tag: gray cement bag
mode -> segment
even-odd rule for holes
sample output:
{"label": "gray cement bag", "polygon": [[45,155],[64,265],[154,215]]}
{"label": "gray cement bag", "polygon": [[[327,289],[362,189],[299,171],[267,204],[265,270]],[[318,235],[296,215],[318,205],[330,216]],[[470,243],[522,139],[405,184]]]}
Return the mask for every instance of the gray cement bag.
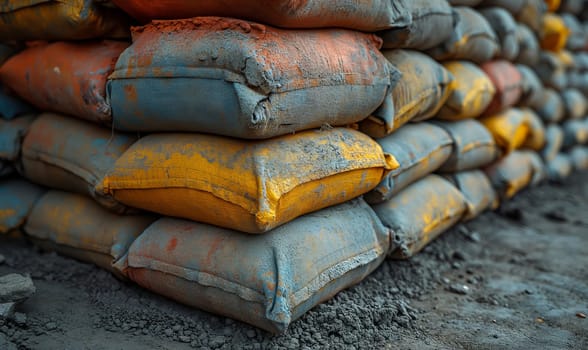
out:
{"label": "gray cement bag", "polygon": [[579,119],[585,117],[588,110],[588,101],[584,95],[580,91],[576,89],[565,89],[561,94],[562,99],[564,104],[565,112],[565,117],[568,119]]}
{"label": "gray cement bag", "polygon": [[578,15],[582,13],[583,9],[584,11],[586,7],[586,2],[583,0],[562,0],[558,10],[561,12],[566,12],[574,15]]}
{"label": "gray cement bag", "polygon": [[534,183],[538,183],[543,177],[542,163],[535,152],[527,151],[514,151],[490,166],[484,169],[484,171],[490,180],[496,192],[502,200],[509,200],[522,190]]}
{"label": "gray cement bag", "polygon": [[481,9],[480,12],[486,19],[493,29],[497,36],[500,46],[500,50],[499,57],[512,61],[519,55],[519,43],[517,35],[517,23],[509,12],[502,8],[494,7]]}
{"label": "gray cement bag", "polygon": [[519,48],[519,52],[515,60],[517,63],[522,64],[529,66],[532,66],[536,64],[539,58],[540,48],[538,40],[534,32],[530,28],[523,24],[518,23],[517,28],[517,37]]}
{"label": "gray cement bag", "polygon": [[483,171],[479,170],[472,170],[445,175],[445,178],[451,182],[462,194],[466,202],[467,208],[467,212],[463,219],[467,221],[475,218],[487,210],[497,208],[499,204],[499,199],[490,181]]}
{"label": "gray cement bag", "polygon": [[557,124],[551,124],[546,127],[545,136],[546,134],[546,142],[541,154],[542,157],[545,162],[550,162],[559,154],[563,147],[564,137],[564,132],[562,128]]}
{"label": "gray cement bag", "polygon": [[33,113],[36,109],[30,105],[14,94],[9,91],[5,87],[0,84],[0,118],[7,119],[12,119],[18,116]]}
{"label": "gray cement bag", "polygon": [[329,299],[342,290],[359,282],[374,270],[383,260],[390,247],[389,232],[366,203],[361,200],[354,200],[349,202],[301,217],[264,235],[254,236],[195,222],[166,218],[156,221],[132,244],[128,256],[128,272],[131,279],[146,288],[185,304],[242,321],[272,332],[282,332],[294,321],[317,304]]}
{"label": "gray cement bag", "polygon": [[584,170],[588,170],[588,147],[584,146],[575,146],[570,150],[568,154],[572,162],[574,169],[578,171]]}
{"label": "gray cement bag", "polygon": [[548,177],[549,181],[562,182],[571,175],[574,169],[573,165],[572,160],[568,155],[564,153],[560,153],[552,160],[546,163]]}
{"label": "gray cement bag", "polygon": [[545,86],[560,91],[564,90],[567,86],[568,82],[565,63],[555,53],[544,51],[540,54],[538,63],[533,68]]}
{"label": "gray cement bag", "polygon": [[456,172],[475,169],[493,162],[498,156],[500,151],[492,135],[481,123],[476,120],[470,119],[452,122],[448,121],[435,121],[435,124],[441,127],[448,132],[453,141],[453,148],[452,153],[448,160],[440,169],[441,172]]}
{"label": "gray cement bag", "polygon": [[465,6],[474,7],[481,3],[484,0],[448,0],[449,4],[452,6]]}
{"label": "gray cement bag", "polygon": [[450,38],[440,45],[428,51],[431,56],[438,60],[450,60],[463,59],[472,61],[476,63],[482,63],[491,60],[500,50],[498,39],[496,34],[486,19],[477,11],[467,7],[455,7],[454,11],[456,18],[456,23],[453,33]]}
{"label": "gray cement bag", "polygon": [[411,257],[446,230],[461,220],[467,212],[466,202],[461,192],[445,179],[437,175],[429,175],[406,188],[388,201],[373,207],[385,226],[392,230],[393,240],[393,247],[398,247],[388,255],[394,259],[406,259]]}
{"label": "gray cement bag", "polygon": [[[525,3],[522,9],[517,13],[513,14],[518,22],[523,24],[527,26],[536,33],[540,33],[542,29],[543,21],[543,17],[547,12],[548,8],[545,0],[524,0]],[[505,1],[509,2],[508,0]]]}
{"label": "gray cement bag", "polygon": [[9,233],[20,229],[25,223],[35,203],[39,200],[46,190],[39,186],[33,184],[21,179],[8,179],[4,180],[0,180],[0,235]]}
{"label": "gray cement bag", "polygon": [[533,108],[539,106],[543,103],[544,97],[544,88],[542,82],[533,70],[527,66],[522,64],[517,64],[516,67],[521,74],[522,78],[522,92],[521,97],[519,101],[519,105]]}
{"label": "gray cement bag", "polygon": [[524,7],[527,0],[482,0],[478,7],[482,8],[487,7],[495,7],[502,8],[509,12],[510,14],[515,15],[522,11]]}
{"label": "gray cement bag", "polygon": [[251,22],[227,18],[200,17],[184,20],[156,21],[146,26],[133,28],[133,45],[122,53],[107,86],[115,128],[127,131],[161,131],[198,132],[250,139],[263,139],[307,129],[319,128],[324,125],[342,126],[357,122],[367,117],[382,104],[399,77],[398,72],[379,51],[382,41],[375,35],[340,29],[304,30],[283,30]]}
{"label": "gray cement bag", "polygon": [[588,118],[583,120],[569,120],[565,121],[562,125],[563,133],[564,131],[563,147],[568,148],[577,145],[586,144],[588,141]]}
{"label": "gray cement bag", "polygon": [[581,24],[578,20],[577,17],[569,13],[562,13],[561,16],[566,26],[570,31],[570,35],[566,43],[566,49],[573,51],[579,51],[584,49],[588,43],[588,36]]}
{"label": "gray cement bag", "polygon": [[383,48],[399,48],[423,50],[432,48],[444,42],[452,35],[454,26],[454,17],[451,6],[446,0],[411,0],[407,2],[408,11],[411,12],[412,22],[404,27],[394,28],[378,33],[384,39]]}
{"label": "gray cement bag", "polygon": [[24,228],[25,232],[34,243],[46,250],[55,251],[79,260],[95,264],[114,273],[120,277],[126,277],[126,255],[131,243],[156,219],[148,216],[125,216],[112,213],[106,210],[89,198],[76,194],[58,191],[49,191],[36,203]]}
{"label": "gray cement bag", "polygon": [[565,108],[564,103],[562,98],[558,92],[550,88],[546,88],[543,95],[543,99],[539,105],[533,107],[537,113],[546,124],[551,123],[555,123],[559,122],[564,119],[565,113]]}
{"label": "gray cement bag", "polygon": [[365,133],[375,138],[380,138],[390,134],[409,121],[419,121],[431,118],[436,114],[448,98],[453,80],[452,74],[441,65],[426,55],[412,50],[384,50],[384,55],[390,63],[394,65],[402,74],[401,78],[393,88],[389,99],[371,116],[360,123],[360,131]]}
{"label": "gray cement bag", "polygon": [[[18,161],[21,154],[21,145],[24,137],[36,117],[33,115],[27,115],[11,120],[6,120],[0,119],[0,162],[13,163]],[[0,173],[1,171],[1,164],[0,166]]]}
{"label": "gray cement bag", "polygon": [[377,141],[385,153],[392,154],[401,166],[390,172],[375,189],[363,196],[369,204],[376,204],[388,200],[394,195],[410,184],[435,171],[444,164],[452,153],[453,141],[447,132],[438,126],[424,122],[404,126],[394,133]]}

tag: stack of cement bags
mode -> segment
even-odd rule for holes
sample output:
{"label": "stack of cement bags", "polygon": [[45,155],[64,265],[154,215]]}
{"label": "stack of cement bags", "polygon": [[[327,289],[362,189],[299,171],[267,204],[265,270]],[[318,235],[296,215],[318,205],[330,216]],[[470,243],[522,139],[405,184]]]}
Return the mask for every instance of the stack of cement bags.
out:
{"label": "stack of cement bags", "polygon": [[34,244],[108,269],[119,277],[189,305],[243,321],[277,333],[314,306],[366,277],[386,258],[409,258],[454,224],[472,219],[546,177],[562,179],[565,166],[588,167],[588,152],[580,144],[588,141],[587,103],[588,83],[587,32],[576,17],[583,7],[569,0],[561,6],[568,13],[554,14],[555,5],[538,0],[502,1],[372,0],[350,5],[345,1],[203,1],[172,0],[48,1],[31,6],[24,1],[2,1],[0,69],[0,173],[0,210],[0,234],[21,230]]}

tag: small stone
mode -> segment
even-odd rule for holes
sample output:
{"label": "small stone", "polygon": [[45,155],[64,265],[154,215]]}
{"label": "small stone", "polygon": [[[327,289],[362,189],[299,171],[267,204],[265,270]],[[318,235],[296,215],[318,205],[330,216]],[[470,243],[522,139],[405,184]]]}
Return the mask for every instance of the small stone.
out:
{"label": "small stone", "polygon": [[49,331],[55,330],[57,327],[56,323],[52,322],[47,322],[49,323],[45,324],[45,328]]}
{"label": "small stone", "polygon": [[219,348],[223,346],[225,342],[225,337],[223,336],[214,336],[209,342],[209,346],[213,349]]}
{"label": "small stone", "polygon": [[453,262],[451,265],[453,269],[459,269],[461,268],[461,264],[457,262]]}
{"label": "small stone", "polygon": [[535,321],[538,323],[543,323],[546,321],[541,317],[537,317]]}
{"label": "small stone", "polygon": [[191,338],[187,336],[181,336],[180,335],[179,340],[184,343],[189,343],[191,342]]}
{"label": "small stone", "polygon": [[447,284],[449,284],[450,283],[450,279],[446,278],[448,277],[444,277],[442,278],[441,279],[442,283]]}
{"label": "small stone", "polygon": [[460,284],[451,284],[453,285],[449,286],[449,291],[457,294],[464,295],[468,294],[470,292],[470,288],[466,285]]}
{"label": "small stone", "polygon": [[583,319],[587,318],[586,317],[586,314],[580,312],[576,314],[577,317]]}
{"label": "small stone", "polygon": [[481,240],[480,234],[477,232],[472,232],[468,237],[469,240],[475,243],[479,243]]}
{"label": "small stone", "polygon": [[466,260],[466,256],[462,252],[458,251],[454,251],[452,255],[453,259],[461,261],[465,261]]}
{"label": "small stone", "polygon": [[36,289],[31,278],[29,276],[25,276],[17,274],[11,274],[0,277],[0,303],[13,302],[21,302],[27,299],[35,293]]}
{"label": "small stone", "polygon": [[27,318],[25,314],[23,313],[15,313],[13,318],[14,322],[20,326],[22,326],[26,325],[27,321]]}
{"label": "small stone", "polygon": [[249,330],[246,332],[246,336],[249,338],[255,338],[256,336],[256,332],[253,330]]}
{"label": "small stone", "polygon": [[182,330],[181,326],[180,325],[176,325],[172,328],[174,332],[178,332]]}
{"label": "small stone", "polygon": [[7,319],[11,318],[13,316],[16,304],[17,303],[10,302],[12,303],[4,303],[0,304],[0,320]]}
{"label": "small stone", "polygon": [[171,328],[167,328],[164,332],[165,335],[169,337],[171,337],[172,336],[174,332]]}

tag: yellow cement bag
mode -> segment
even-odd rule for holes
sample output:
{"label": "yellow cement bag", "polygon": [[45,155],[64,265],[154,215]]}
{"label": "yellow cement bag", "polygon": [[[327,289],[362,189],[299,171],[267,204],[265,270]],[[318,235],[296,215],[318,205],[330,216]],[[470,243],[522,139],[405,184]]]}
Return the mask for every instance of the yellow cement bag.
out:
{"label": "yellow cement bag", "polygon": [[[410,121],[421,121],[433,117],[443,105],[450,93],[453,76],[441,65],[426,55],[413,50],[384,50],[383,55],[403,74],[391,94],[393,103],[385,102],[381,108],[359,124],[361,131],[375,138],[380,138],[388,135]],[[393,116],[391,120],[389,116]]]}
{"label": "yellow cement bag", "polygon": [[472,170],[445,175],[445,178],[449,180],[462,194],[466,202],[467,211],[463,218],[464,221],[468,221],[474,219],[485,211],[491,209],[496,209],[499,204],[499,199],[488,177],[480,170]]}
{"label": "yellow cement bag", "polygon": [[567,40],[570,34],[570,30],[566,26],[564,21],[559,15],[548,13],[543,17],[542,32],[541,30],[540,41],[541,47],[546,50],[557,52],[565,48]]}
{"label": "yellow cement bag", "polygon": [[543,176],[542,164],[536,153],[529,151],[514,151],[484,170],[501,199],[506,200],[512,198],[523,189],[534,183],[538,182]]}
{"label": "yellow cement bag", "polygon": [[446,102],[437,115],[437,118],[447,120],[459,120],[469,118],[475,118],[481,115],[489,105],[493,98],[496,90],[492,82],[484,72],[474,64],[466,61],[449,61],[442,65],[453,75],[454,80],[451,86],[451,92]]}
{"label": "yellow cement bag", "polygon": [[429,175],[406,188],[388,201],[373,207],[385,226],[392,230],[393,238],[393,246],[398,247],[391,251],[389,256],[394,259],[406,259],[411,257],[422,249],[430,242],[446,230],[461,220],[467,211],[466,202],[460,191],[445,179],[437,175]]}
{"label": "yellow cement bag", "polygon": [[525,114],[518,109],[511,108],[503,112],[487,117],[482,118],[480,121],[490,132],[493,136],[498,146],[501,150],[503,154],[507,154],[516,149],[519,149],[526,141],[530,131],[529,121]]}
{"label": "yellow cement bag", "polygon": [[541,155],[545,162],[548,162],[554,159],[561,150],[563,146],[564,140],[564,132],[562,128],[557,124],[551,124],[546,127],[546,142],[544,147],[541,152]]}
{"label": "yellow cement bag", "polygon": [[289,221],[301,215],[343,202],[363,194],[374,188],[388,171],[398,167],[396,160],[390,155],[386,155],[378,144],[366,135],[351,129],[336,128],[324,131],[313,130],[267,140],[255,141],[238,140],[225,137],[201,134],[153,134],[140,139],[117,161],[113,169],[103,180],[101,191],[130,206],[148,210],[170,216],[184,218],[251,233],[262,233]]}
{"label": "yellow cement bag", "polygon": [[76,194],[58,191],[49,191],[36,203],[28,219],[24,229],[28,236],[38,245],[44,249],[58,252],[86,262],[93,263],[122,277],[126,275],[126,255],[131,243],[156,219],[148,216],[125,216],[112,213],[106,210],[89,198]]}
{"label": "yellow cement bag", "polygon": [[546,133],[545,126],[543,122],[539,116],[531,109],[527,108],[521,108],[520,110],[523,114],[528,123],[529,131],[527,137],[522,146],[522,148],[530,149],[538,152],[542,150],[545,145],[546,141]]}

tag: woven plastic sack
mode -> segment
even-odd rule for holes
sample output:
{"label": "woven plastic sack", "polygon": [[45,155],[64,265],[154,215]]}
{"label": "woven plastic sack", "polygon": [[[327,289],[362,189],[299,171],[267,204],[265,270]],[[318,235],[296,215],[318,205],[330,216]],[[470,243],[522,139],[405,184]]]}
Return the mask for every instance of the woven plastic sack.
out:
{"label": "woven plastic sack", "polygon": [[522,78],[521,74],[514,65],[507,61],[503,60],[499,60],[495,61],[489,62],[482,64],[480,68],[484,71],[495,86],[496,92],[492,101],[489,105],[484,114],[487,115],[492,115],[515,105],[519,100],[522,94]]}
{"label": "woven plastic sack", "polygon": [[474,219],[487,210],[497,208],[499,204],[498,196],[494,190],[490,181],[483,171],[479,170],[471,170],[445,175],[445,178],[451,182],[461,193],[466,201],[467,212],[461,220],[468,221]]}
{"label": "woven plastic sack", "polygon": [[536,178],[541,178],[543,170],[539,168],[535,156],[529,151],[514,151],[484,170],[486,174],[489,178],[499,196],[503,200],[509,200],[522,190],[532,184]]}
{"label": "woven plastic sack", "polygon": [[97,38],[127,38],[129,34],[128,30],[129,24],[126,16],[119,10],[102,6],[98,1],[86,0],[1,0],[0,5],[0,40],[77,40]]}
{"label": "woven plastic sack", "polygon": [[133,28],[134,42],[120,57],[108,84],[108,94],[111,103],[115,128],[129,131],[155,131],[202,132],[251,139],[263,139],[307,129],[318,128],[324,125],[341,126],[357,122],[367,117],[382,104],[400,75],[379,51],[381,40],[374,35],[340,29],[308,30],[281,30],[255,23],[232,19],[211,17],[186,20],[156,21],[149,25]]}
{"label": "woven plastic sack", "polygon": [[515,20],[509,12],[502,8],[496,7],[487,8],[481,9],[480,12],[486,19],[493,29],[498,38],[500,49],[499,57],[508,60],[514,60],[518,55],[520,50],[517,34],[517,24]]}
{"label": "woven plastic sack", "polygon": [[485,111],[491,102],[496,91],[492,82],[484,72],[474,64],[466,61],[453,61],[442,64],[453,75],[454,80],[451,86],[451,92],[445,104],[439,111],[436,117],[445,120],[458,120],[478,117]]}
{"label": "woven plastic sack", "polygon": [[521,97],[519,101],[520,106],[534,107],[539,106],[543,103],[544,97],[544,87],[541,81],[537,75],[532,69],[525,65],[517,64],[516,67],[520,73],[522,78],[522,92]]}
{"label": "woven plastic sack", "polygon": [[392,90],[389,100],[371,116],[360,123],[360,130],[365,133],[375,138],[380,138],[390,134],[409,121],[421,121],[433,117],[443,105],[451,92],[451,85],[454,77],[442,66],[426,55],[416,51],[408,50],[387,50],[383,52],[386,57],[403,75]]}
{"label": "woven plastic sack", "polygon": [[551,161],[559,154],[563,147],[564,137],[564,131],[559,125],[555,124],[547,125],[545,134],[546,142],[544,147],[541,153],[542,158],[547,162]]}
{"label": "woven plastic sack", "polygon": [[23,142],[22,149],[22,174],[31,181],[51,188],[88,195],[110,210],[122,212],[127,209],[111,197],[95,190],[95,187],[113,166],[115,162],[134,141],[134,137],[109,130],[87,122],[54,114],[45,113],[41,115],[33,122]]}
{"label": "woven plastic sack", "polygon": [[5,85],[9,87],[20,96],[43,111],[59,112],[92,121],[110,124],[111,120],[111,112],[110,107],[106,100],[106,84],[107,78],[114,68],[115,63],[119,55],[129,45],[123,42],[103,41],[101,42],[77,43],[60,42],[32,47],[12,57],[0,69],[0,78]]}
{"label": "woven plastic sack", "polygon": [[128,273],[131,279],[146,288],[188,305],[242,321],[272,332],[283,332],[290,324],[316,305],[331,298],[340,291],[361,281],[381,263],[390,247],[389,231],[383,226],[373,211],[361,200],[355,200],[301,217],[264,235],[252,236],[217,227],[195,222],[165,218],[154,223],[132,244],[128,256]]}
{"label": "woven plastic sack", "polygon": [[112,213],[106,210],[91,199],[81,195],[58,191],[49,191],[36,203],[24,228],[28,236],[37,245],[46,250],[54,251],[86,262],[93,263],[116,274],[120,277],[126,277],[126,255],[131,243],[156,219],[148,216],[125,216]]}
{"label": "woven plastic sack", "polygon": [[562,98],[559,93],[552,89],[546,87],[544,94],[542,102],[534,108],[537,113],[545,123],[556,123],[561,121],[565,116],[565,106]]}
{"label": "woven plastic sack", "polygon": [[445,130],[435,125],[425,122],[405,125],[396,132],[377,141],[385,152],[393,155],[398,162],[400,166],[389,173],[376,188],[363,196],[369,204],[380,203],[387,200],[410,184],[435,171],[444,164],[452,153],[453,145],[453,140]]}
{"label": "woven plastic sack", "polygon": [[375,211],[386,227],[392,231],[392,246],[397,248],[391,251],[389,256],[394,259],[406,259],[412,257],[443,232],[461,220],[467,212],[466,202],[461,192],[445,179],[437,175],[430,175],[412,184],[386,202],[373,206]]}
{"label": "woven plastic sack", "polygon": [[0,180],[0,234],[7,234],[21,228],[24,224],[33,206],[45,191],[44,189],[21,179],[8,179],[4,180]]}
{"label": "woven plastic sack", "polygon": [[538,40],[534,32],[527,26],[522,24],[517,24],[517,37],[519,48],[519,52],[515,60],[517,63],[522,64],[529,66],[536,64],[539,56],[540,48]]}
{"label": "woven plastic sack", "polygon": [[483,118],[479,121],[490,131],[494,138],[503,155],[507,154],[521,147],[526,141],[530,133],[530,122],[524,113],[517,109],[513,108],[491,116]]}
{"label": "woven plastic sack", "polygon": [[565,117],[568,119],[579,119],[585,117],[588,110],[588,101],[584,95],[580,91],[576,89],[565,89],[561,94],[562,99],[564,104],[565,112]]}
{"label": "woven plastic sack", "polygon": [[377,143],[366,135],[351,129],[335,128],[323,131],[309,131],[262,141],[247,141],[202,134],[152,134],[137,141],[117,162],[102,184],[102,192],[130,206],[168,215],[216,225],[250,233],[262,233],[294,219],[298,216],[349,200],[375,188],[387,172],[399,167],[392,155],[385,154]]}

